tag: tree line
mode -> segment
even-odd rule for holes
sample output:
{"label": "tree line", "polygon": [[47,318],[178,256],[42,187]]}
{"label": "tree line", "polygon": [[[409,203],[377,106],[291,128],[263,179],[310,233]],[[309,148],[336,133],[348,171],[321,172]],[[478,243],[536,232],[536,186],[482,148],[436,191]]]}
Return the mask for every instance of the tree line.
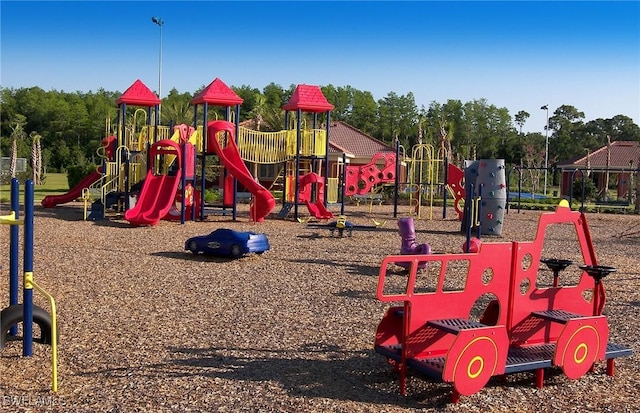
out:
{"label": "tree line", "polygon": [[[630,117],[621,114],[609,119],[597,119],[586,121],[584,113],[570,105],[562,105],[552,111],[549,107],[549,122],[545,133],[521,133],[530,115],[524,109],[513,114],[482,99],[466,102],[450,99],[443,103],[433,101],[426,107],[417,105],[411,91],[404,96],[391,91],[383,98],[376,100],[371,92],[359,90],[350,86],[339,87],[328,85],[320,87],[327,100],[336,107],[331,115],[332,119],[343,121],[373,137],[391,145],[397,140],[410,154],[410,148],[418,142],[446,148],[455,163],[467,159],[504,159],[507,164],[541,168],[544,164],[546,137],[549,137],[549,165],[576,157],[606,145],[607,139],[640,141],[640,129]],[[65,171],[70,167],[98,162],[96,151],[105,135],[113,133],[108,127],[115,125],[118,110],[114,102],[122,93],[103,90],[84,92],[45,91],[38,86],[25,88],[0,88],[0,153],[5,157],[14,152],[20,157],[31,159],[34,141],[40,141],[42,156],[41,164],[45,172]],[[240,121],[252,119],[256,128],[265,131],[285,129],[283,106],[294,92],[296,84],[285,88],[273,82],[261,89],[245,85],[231,87],[243,100],[240,111]],[[161,125],[193,123],[193,108],[190,101],[205,85],[193,93],[181,92],[173,88],[162,101]],[[223,108],[215,108],[209,113],[212,119],[224,117]]]}

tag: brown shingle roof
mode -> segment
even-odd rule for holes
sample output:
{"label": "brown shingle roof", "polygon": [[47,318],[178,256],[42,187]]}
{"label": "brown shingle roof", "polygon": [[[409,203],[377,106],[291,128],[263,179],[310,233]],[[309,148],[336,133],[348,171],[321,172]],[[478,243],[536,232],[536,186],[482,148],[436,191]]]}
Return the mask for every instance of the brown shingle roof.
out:
{"label": "brown shingle roof", "polygon": [[[630,161],[633,169],[638,167],[640,163],[640,143],[636,141],[615,141],[611,143],[609,154],[609,161],[607,161],[608,153],[606,145],[593,152],[588,155],[588,161],[590,168],[597,169],[603,169],[609,167],[609,169],[630,169]],[[587,167],[587,155],[586,155],[570,163],[558,165],[559,167],[564,169],[583,168]]]}
{"label": "brown shingle roof", "polygon": [[329,130],[329,144],[331,153],[341,153],[345,152],[349,155],[360,158],[371,159],[376,153],[383,152],[395,152],[394,148],[372,137],[352,126],[342,121],[332,121]]}

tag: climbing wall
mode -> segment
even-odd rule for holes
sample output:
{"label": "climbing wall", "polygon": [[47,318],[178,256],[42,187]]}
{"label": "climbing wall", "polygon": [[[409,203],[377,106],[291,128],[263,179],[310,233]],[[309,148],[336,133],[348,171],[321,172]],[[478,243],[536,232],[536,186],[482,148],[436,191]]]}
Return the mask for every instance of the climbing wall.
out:
{"label": "climbing wall", "polygon": [[465,176],[465,183],[474,183],[474,197],[479,196],[481,187],[481,210],[479,218],[480,224],[480,232],[484,235],[501,235],[506,206],[507,197],[507,193],[505,171],[505,163],[503,159],[486,159],[475,161],[466,161]]}

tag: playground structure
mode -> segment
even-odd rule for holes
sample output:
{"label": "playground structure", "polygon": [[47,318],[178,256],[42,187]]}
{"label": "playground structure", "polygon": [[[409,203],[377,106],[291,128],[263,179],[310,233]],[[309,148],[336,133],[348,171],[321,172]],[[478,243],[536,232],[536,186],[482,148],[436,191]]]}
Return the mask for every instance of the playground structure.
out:
{"label": "playground structure", "polygon": [[[443,147],[436,151],[432,145],[419,143],[412,148],[412,157],[406,160],[408,164],[407,185],[406,190],[409,194],[409,201],[417,218],[421,219],[423,215],[423,211],[428,205],[428,219],[433,219],[433,203],[439,187],[445,187],[447,180],[447,154]],[[443,192],[445,199],[446,203],[446,192]]]}
{"label": "playground structure", "polygon": [[[251,194],[251,219],[261,222],[272,210],[266,208],[276,201],[248,170],[252,166],[258,171],[257,165],[277,165],[280,169],[271,186],[279,181],[283,184],[281,218],[287,218],[292,211],[294,220],[299,218],[298,205],[305,205],[311,217],[324,220],[333,218],[333,213],[326,208],[329,199],[334,202],[341,198],[341,215],[345,215],[344,208],[346,196],[370,196],[372,200],[384,186],[395,185],[394,217],[397,217],[398,186],[409,194],[411,211],[420,219],[428,206],[431,220],[435,194],[442,192],[444,199],[443,219],[446,215],[447,186],[455,196],[454,205],[460,217],[459,205],[463,197],[460,187],[459,170],[448,163],[445,149],[436,150],[430,145],[418,144],[412,150],[412,157],[400,159],[401,145],[396,144],[396,152],[377,152],[366,165],[348,165],[344,160],[334,178],[329,175],[329,133],[330,113],[333,108],[317,86],[298,85],[289,101],[284,105],[286,129],[278,132],[262,132],[240,127],[238,121],[242,99],[217,78],[191,100],[194,107],[194,125],[161,126],[158,122],[159,98],[138,79],[116,101],[119,109],[115,135],[107,137],[98,152],[103,158],[102,165],[65,194],[43,199],[43,206],[50,207],[82,197],[87,205],[91,202],[91,212],[84,216],[91,220],[102,219],[108,211],[122,212],[132,225],[155,225],[161,220],[205,220],[207,213],[231,214],[234,221],[237,217],[238,183]],[[207,179],[213,169],[218,176],[218,190],[223,193],[220,205],[206,204],[205,193],[213,187]],[[211,131],[209,111],[210,105],[223,107],[227,124]],[[402,162],[407,165],[407,182],[399,183]],[[209,134],[222,131],[231,138],[210,139]],[[326,130],[319,127],[319,113],[326,113]],[[303,127],[304,114],[312,114],[311,128]],[[211,163],[212,156],[217,156],[212,169]]]}
{"label": "playground structure", "polygon": [[[84,199],[90,199],[88,191],[90,187],[101,180],[103,175],[103,167],[102,165],[85,177],[77,184],[66,193],[59,195],[46,195],[40,203],[46,208],[52,208],[57,205],[69,202],[81,197]],[[108,159],[113,158],[114,154],[116,137],[111,135],[104,138],[102,142],[102,146],[97,150],[99,157]]]}
{"label": "playground structure", "polygon": [[[404,148],[397,143],[395,155],[391,153],[377,153],[368,164],[357,166],[346,166],[344,172],[344,186],[343,201],[346,196],[368,196],[370,203],[370,212],[376,192],[381,190],[384,185],[394,185],[394,217],[398,216],[398,197],[400,189],[409,195],[410,210],[407,216],[414,216],[418,219],[425,217],[433,220],[433,208],[436,195],[441,192],[443,199],[443,218],[446,218],[448,192],[453,196],[455,209],[464,229],[478,228],[478,235],[483,234],[500,235],[506,201],[502,201],[502,195],[506,195],[504,181],[504,160],[467,161],[464,171],[449,162],[445,148],[436,151],[432,145],[418,143],[412,148],[411,157],[406,156]],[[401,171],[401,164],[406,165],[406,175]],[[484,197],[480,193],[483,188],[487,188]],[[480,215],[481,207],[485,207],[485,213]],[[403,175],[407,182],[400,182]],[[344,200],[341,213],[344,213]],[[467,198],[471,202],[464,202]]]}
{"label": "playground structure", "polygon": [[[290,112],[295,111],[295,128],[276,132],[260,132],[238,127],[241,98],[217,78],[191,100],[194,107],[194,126],[180,125],[173,127],[159,125],[157,116],[160,102],[157,96],[138,79],[115,101],[119,109],[115,135],[98,151],[102,158],[102,166],[65,194],[43,200],[43,207],[51,207],[82,197],[93,202],[89,219],[103,219],[107,211],[123,212],[132,219],[132,225],[154,225],[161,219],[177,219],[179,214],[182,223],[187,219],[204,219],[207,211],[204,199],[209,155],[215,155],[219,158],[220,182],[219,188],[223,194],[222,205],[218,206],[225,216],[229,208],[235,221],[236,215],[238,181],[248,190],[264,215],[251,217],[260,220],[269,213],[263,205],[272,203],[265,197],[267,189],[257,183],[245,164],[282,164],[279,178],[284,182],[283,207],[280,216],[285,217],[294,208],[294,219],[298,214],[298,204],[306,204],[311,214],[319,218],[329,218],[333,215],[326,209],[324,196],[328,184],[336,186],[337,179],[327,180],[328,164],[328,130],[319,129],[318,113],[326,112],[327,124],[333,106],[328,103],[317,86],[298,85],[291,98],[284,106],[286,126],[291,123]],[[210,105],[223,106],[227,124],[212,131],[208,114]],[[218,144],[208,134],[222,131],[232,137]],[[309,129],[303,128],[302,113],[312,113],[314,125]],[[143,202],[144,211],[126,212],[135,207],[132,202]],[[164,172],[159,173],[160,168],[154,157],[163,157]],[[141,186],[140,198],[135,199],[136,186]],[[161,190],[162,195],[153,200],[151,194]],[[198,109],[203,106],[201,117]],[[169,172],[174,179],[167,178]],[[164,153],[165,149],[174,153]]]}
{"label": "playground structure", "polygon": [[[407,392],[407,372],[409,368],[429,378],[453,384],[452,402],[457,402],[461,395],[468,396],[480,391],[492,377],[523,371],[535,371],[537,387],[543,387],[544,369],[558,366],[570,379],[577,379],[592,369],[596,362],[606,360],[608,375],[614,375],[614,358],[631,355],[632,349],[608,342],[609,330],[607,317],[601,314],[606,301],[603,278],[613,272],[614,268],[598,265],[585,214],[571,210],[563,200],[553,213],[544,213],[540,216],[535,240],[528,242],[481,243],[477,253],[412,255],[391,255],[382,260],[376,295],[382,302],[404,302],[388,309],[377,327],[374,350],[388,359],[399,374],[401,394]],[[583,261],[579,266],[581,273],[575,285],[559,285],[557,279],[568,263],[560,259],[546,259],[541,256],[546,230],[558,224],[574,228]],[[394,287],[388,267],[402,263],[409,266],[408,280]],[[542,261],[554,271],[554,282],[549,288],[538,283],[538,265]],[[470,312],[478,302],[487,305],[476,321]],[[446,289],[455,276],[462,278],[460,288]],[[418,271],[421,264],[428,264],[428,271]]]}
{"label": "playground structure", "polygon": [[[9,306],[0,311],[0,350],[4,347],[6,342],[19,339],[19,331],[18,326],[22,325],[22,336],[23,356],[29,357],[33,355],[33,342],[37,341],[44,344],[50,344],[52,348],[52,391],[57,392],[57,328],[56,305],[54,298],[34,281],[33,264],[34,224],[34,184],[32,180],[25,181],[24,200],[25,215],[23,219],[19,219],[19,184],[17,179],[13,178],[11,182],[11,214],[0,216],[0,223],[10,225],[9,267]],[[18,296],[19,288],[18,264],[19,260],[19,226],[24,226],[23,241],[23,301],[20,305]],[[51,314],[33,303],[33,293],[34,289],[46,297],[51,307]],[[38,326],[40,330],[40,338],[34,338],[33,324]]]}
{"label": "playground structure", "polygon": [[[447,188],[455,192],[451,184],[460,183],[462,178],[456,181],[450,181],[447,174],[454,170],[460,170],[447,162],[445,150],[436,151],[432,145],[424,144],[416,144],[412,149],[411,157],[406,156],[404,148],[397,142],[395,153],[378,153],[373,156],[370,162],[364,165],[349,165],[344,167],[344,186],[343,199],[349,196],[362,197],[367,195],[370,202],[370,212],[376,194],[385,186],[394,186],[394,217],[397,217],[397,208],[398,192],[400,187],[409,195],[410,213],[420,219],[424,216],[424,212],[428,209],[428,219],[433,219],[433,211],[434,199],[440,188]],[[406,174],[401,169],[401,164],[406,165]],[[456,202],[456,206],[464,196],[463,192]],[[406,182],[401,182],[401,177],[406,178]],[[444,192],[445,199],[446,203],[446,192]]]}

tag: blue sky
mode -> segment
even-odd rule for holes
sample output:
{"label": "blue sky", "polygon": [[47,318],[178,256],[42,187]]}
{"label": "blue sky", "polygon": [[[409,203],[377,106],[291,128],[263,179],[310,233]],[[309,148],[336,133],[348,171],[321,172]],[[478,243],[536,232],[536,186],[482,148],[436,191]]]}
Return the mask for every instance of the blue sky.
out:
{"label": "blue sky", "polygon": [[412,91],[419,106],[454,98],[466,102],[484,97],[490,104],[508,108],[513,117],[520,109],[532,114],[523,131],[543,132],[546,113],[539,108],[547,103],[551,114],[559,105],[570,104],[585,113],[585,121],[624,114],[640,125],[640,1],[615,2],[461,2],[384,2],[358,1],[350,2],[142,1],[38,2],[1,0],[0,5],[0,85],[13,88],[38,86],[46,90],[94,91],[101,87],[113,91],[123,91],[138,78],[153,90],[158,90],[160,28],[151,21],[152,15],[162,17],[162,95],[172,88],[191,93],[218,77],[230,86],[248,85],[261,89],[272,81],[283,86],[302,84],[348,86],[371,92],[377,101],[392,92],[402,95]]}

